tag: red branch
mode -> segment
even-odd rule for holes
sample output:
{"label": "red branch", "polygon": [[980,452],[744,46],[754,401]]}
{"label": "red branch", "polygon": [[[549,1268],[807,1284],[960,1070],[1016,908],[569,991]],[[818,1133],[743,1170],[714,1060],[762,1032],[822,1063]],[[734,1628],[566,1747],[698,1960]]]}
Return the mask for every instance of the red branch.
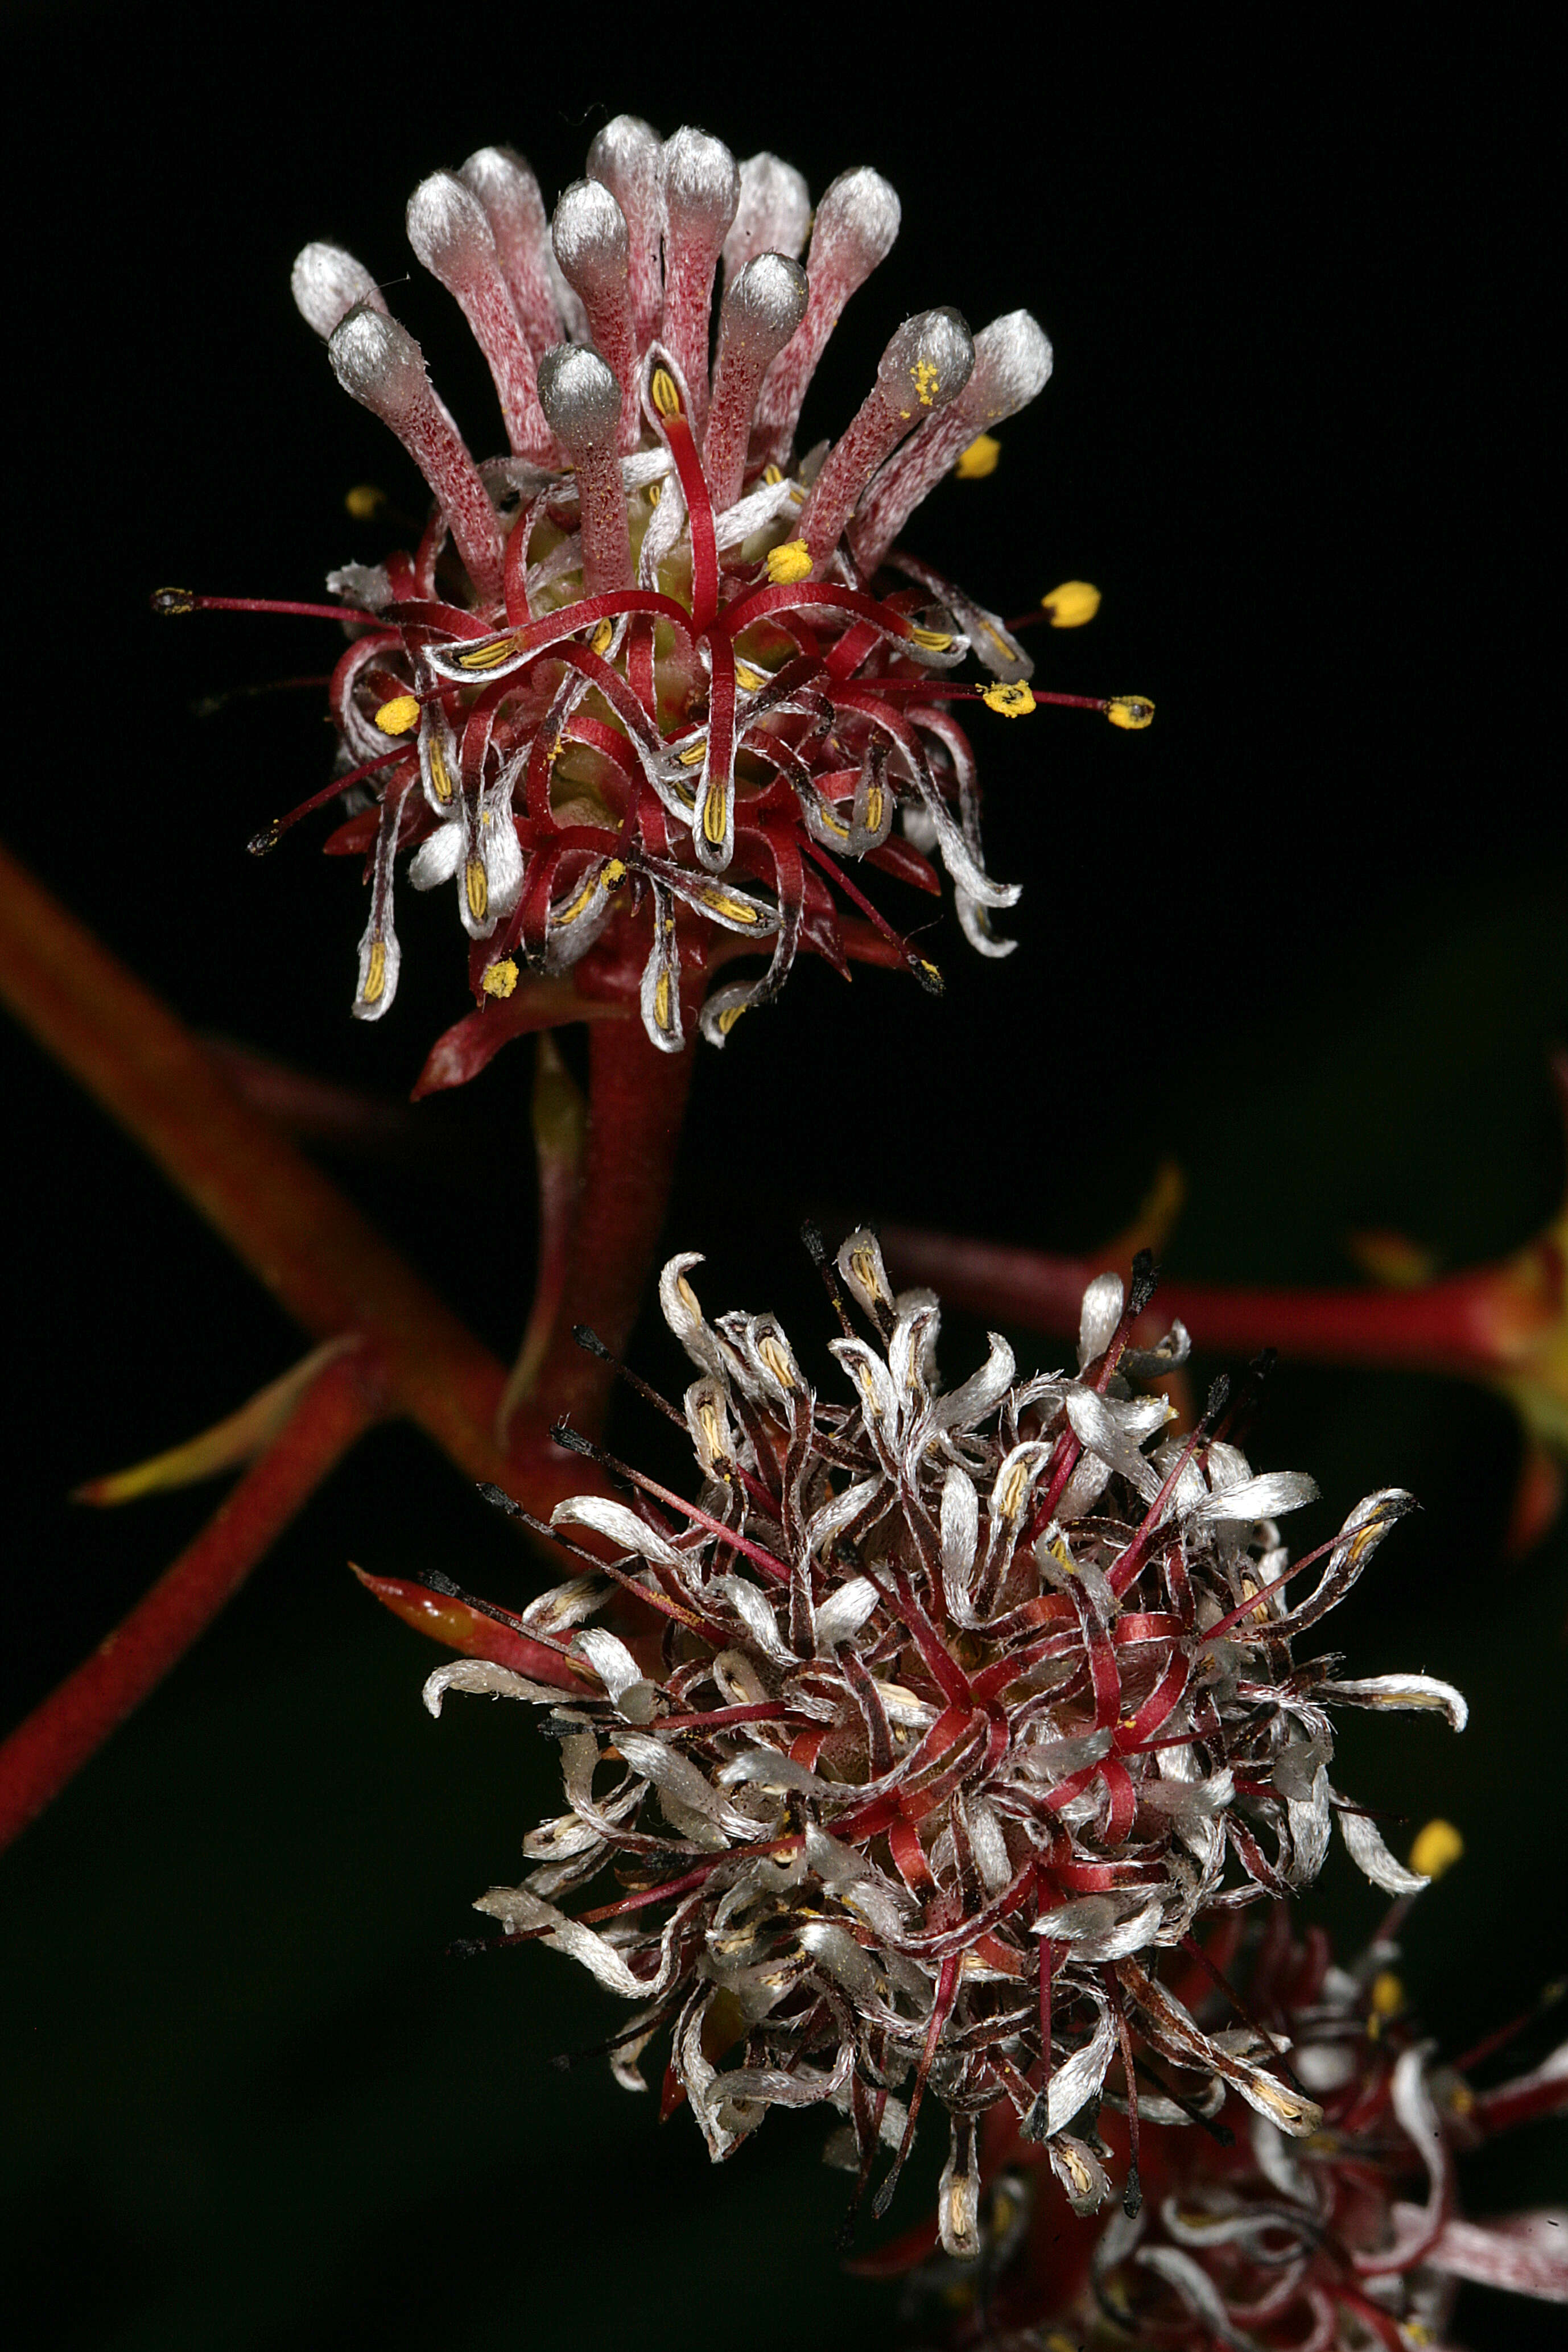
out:
{"label": "red branch", "polygon": [[158,1684],[238,1589],[252,1569],[353,1444],[385,1410],[371,1365],[358,1350],[334,1358],[305,1392],[283,1430],[237,1485],[205,1528],[90,1655],[0,1746],[0,1850],[19,1833]]}

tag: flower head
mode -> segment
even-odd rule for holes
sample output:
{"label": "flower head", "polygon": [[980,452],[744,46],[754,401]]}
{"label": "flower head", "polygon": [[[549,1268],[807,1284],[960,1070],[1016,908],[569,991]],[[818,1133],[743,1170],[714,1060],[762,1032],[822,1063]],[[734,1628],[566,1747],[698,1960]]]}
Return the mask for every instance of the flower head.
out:
{"label": "flower head", "polygon": [[[1034,2203],[1030,2150],[994,2148],[980,2232],[992,2273],[936,2262],[918,2274],[913,2301],[932,2294],[952,2312],[945,2340],[999,2352],[1043,2343],[1110,2347],[1133,2342],[1197,2352],[1220,2345],[1248,2352],[1403,2352],[1442,2344],[1461,2279],[1568,2303],[1568,2216],[1541,2212],[1476,2223],[1457,2210],[1456,2156],[1513,2123],[1568,2107],[1568,2045],[1528,2074],[1479,2093],[1419,2036],[1407,2010],[1390,1924],[1352,1969],[1336,1965],[1321,1929],[1298,1939],[1283,1906],[1274,1908],[1254,1945],[1247,1990],[1251,2013],[1289,2048],[1291,2067],[1323,2106],[1320,2127],[1292,2145],[1261,2115],[1239,2136],[1192,2128],[1194,2081],[1179,2052],[1152,2037],[1172,2083],[1187,2086],[1187,2113],[1168,2096],[1142,2095],[1145,2206],[1134,2216],[1117,2211],[1093,2231],[1073,2231]],[[1452,1853],[1455,1833],[1439,1822],[1417,1838],[1415,1860]],[[1194,2000],[1217,2011],[1225,2003],[1200,1978]],[[1489,2054],[1495,2036],[1463,2063],[1467,2069]]]}
{"label": "flower head", "polygon": [[[369,271],[335,246],[310,245],[295,262],[294,292],[344,388],[390,426],[429,483],[434,515],[416,549],[330,575],[355,632],[331,684],[342,782],[363,798],[330,846],[365,855],[371,895],[353,1010],[379,1019],[398,982],[394,870],[405,856],[416,888],[454,886],[479,1005],[513,995],[522,972],[556,974],[581,964],[589,993],[636,997],[654,1044],[678,1051],[691,1011],[714,1044],[781,986],[799,949],[902,963],[934,987],[936,969],[889,928],[843,871],[856,860],[934,890],[933,852],[952,879],[962,927],[983,954],[1007,953],[989,922],[1018,892],[989,877],[981,856],[975,763],[943,681],[968,656],[1031,709],[1030,661],[1007,626],[896,544],[916,505],[994,425],[1036,397],[1051,370],[1050,345],[1028,312],[1010,312],[973,336],[956,310],[938,307],[904,321],[888,344],[867,397],[837,441],[797,455],[795,431],[811,376],[845,304],[891,247],[900,219],[896,194],[873,170],[847,172],[811,206],[801,175],[769,153],[737,163],[721,142],[689,127],[664,142],[637,118],[617,117],[594,139],[586,171],[547,215],[532,171],[511,151],[488,147],[416,190],[406,217],[415,254],[455,297],[488,362],[506,425],[508,454],[477,464]],[[735,956],[763,954],[763,972],[700,996],[706,973]],[[1121,698],[1106,709],[1118,724],[1142,724],[1148,707]],[[861,912],[842,919],[829,886]]]}
{"label": "flower head", "polygon": [[[703,1483],[694,1504],[630,1472],[630,1504],[584,1495],[556,1508],[554,1528],[593,1530],[616,1554],[531,1604],[520,1631],[558,1648],[581,1679],[579,1699],[471,1658],[439,1668],[426,1689],[433,1711],[451,1686],[534,1699],[553,1708],[568,1810],[524,1841],[532,1873],[479,1903],[511,1933],[543,1937],[638,2007],[614,2063],[633,2085],[637,2053],[668,2026],[673,2095],[689,2098],[715,2158],[728,2156],[773,2104],[833,2105],[848,2120],[838,2150],[866,2183],[879,2140],[903,2155],[928,2088],[953,2120],[941,2227],[950,2252],[976,2245],[976,2118],[1003,2101],[1082,2208],[1101,2200],[1109,2185],[1089,2118],[1133,2022],[1218,2099],[1228,2086],[1287,2136],[1312,2132],[1322,2119],[1311,2097],[1279,2076],[1268,2038],[1206,2032],[1157,1976],[1156,1958],[1205,1919],[1310,1881],[1336,1822],[1362,1869],[1395,1893],[1423,1885],[1330,1783],[1333,1704],[1433,1707],[1463,1725],[1459,1695],[1418,1675],[1343,1681],[1331,1660],[1297,1661],[1292,1644],[1348,1591],[1409,1498],[1391,1489],[1353,1510],[1301,1599],[1275,1519],[1317,1494],[1300,1475],[1254,1473],[1228,1434],[1222,1397],[1190,1437],[1170,1434],[1165,1400],[1137,1386],[1184,1359],[1185,1332],[1144,1353],[1128,1344],[1152,1283],[1142,1260],[1129,1299],[1110,1276],[1085,1294],[1077,1370],[1017,1381],[1012,1350],[994,1334],[986,1363],[951,1390],[937,1372],[938,1304],[929,1292],[893,1297],[873,1234],[845,1242],[836,1269],[865,1320],[858,1334],[824,1259],[846,1328],[833,1346],[849,1402],[819,1399],[775,1318],[702,1314],[682,1255],[662,1276],[664,1316],[698,1370],[683,1409]],[[590,1622],[620,1589],[635,1593],[662,1630],[625,1639]],[[574,1917],[560,1906],[610,1867],[623,1891]]]}

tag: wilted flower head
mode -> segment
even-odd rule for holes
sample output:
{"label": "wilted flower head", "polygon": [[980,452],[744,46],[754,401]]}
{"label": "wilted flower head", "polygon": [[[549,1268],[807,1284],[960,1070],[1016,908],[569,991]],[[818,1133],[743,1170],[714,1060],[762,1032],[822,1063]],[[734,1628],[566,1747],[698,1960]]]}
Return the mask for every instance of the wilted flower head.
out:
{"label": "wilted flower head", "polygon": [[[1289,2053],[1290,2066],[1323,2105],[1321,2126],[1293,2145],[1261,2114],[1239,2135],[1193,2128],[1195,2081],[1178,2051],[1155,2039],[1171,2084],[1186,2085],[1187,2113],[1168,2097],[1142,2097],[1143,2208],[1134,2216],[1115,2210],[1095,2232],[1063,2228],[1060,2216],[1035,2204],[1031,2151],[991,2149],[980,2236],[990,2264],[928,2263],[911,2296],[948,2311],[942,2338],[951,2346],[1024,2352],[1024,2347],[1157,2346],[1173,2352],[1405,2352],[1444,2344],[1459,2280],[1568,2303],[1568,2216],[1541,2210],[1483,2222],[1463,2219],[1456,2195],[1456,2156],[1518,2122],[1568,2109],[1568,2044],[1525,2075],[1478,2092],[1465,2072],[1488,2057],[1497,2036],[1454,2067],[1419,2037],[1407,2009],[1388,1927],[1351,1969],[1335,1965],[1321,1928],[1298,1940],[1283,1906],[1273,1910],[1255,1951],[1247,1988],[1250,2012]],[[1447,1823],[1433,1822],[1416,1841],[1414,1856],[1435,1870],[1458,1842]],[[1191,1996],[1201,2011],[1223,2012],[1225,2000],[1195,1969]]]}
{"label": "wilted flower head", "polygon": [[[1310,1881],[1336,1822],[1362,1869],[1396,1893],[1422,1885],[1330,1784],[1332,1704],[1431,1707],[1463,1725],[1459,1695],[1421,1675],[1339,1680],[1333,1660],[1296,1661],[1292,1644],[1350,1589],[1409,1498],[1390,1489],[1356,1507],[1300,1599],[1274,1520],[1317,1493],[1297,1474],[1255,1474],[1226,1433],[1221,1398],[1190,1437],[1167,1433],[1168,1404],[1136,1385],[1184,1358],[1181,1327],[1148,1353],[1127,1344],[1152,1283],[1141,1259],[1130,1300],[1110,1276],[1085,1294],[1077,1370],[1016,1381],[1012,1350],[994,1334],[986,1364],[952,1390],[938,1377],[936,1299],[891,1292],[874,1235],[859,1231],[838,1252],[837,1270],[866,1321],[833,1344],[850,1402],[819,1399],[773,1316],[703,1317],[680,1255],[661,1277],[664,1316],[699,1371],[683,1405],[703,1485],[691,1504],[632,1472],[633,1504],[584,1496],[557,1507],[555,1528],[592,1529],[619,1554],[531,1604],[518,1628],[581,1677],[578,1697],[472,1658],[439,1668],[426,1689],[433,1711],[449,1687],[533,1698],[552,1707],[569,1810],[524,1840],[531,1875],[479,1903],[512,1933],[544,1937],[637,2007],[613,2063],[632,2087],[637,2054],[662,2027],[672,2032],[671,2094],[689,2098],[714,2158],[727,2157],[773,2105],[831,2105],[848,2119],[836,2151],[867,2180],[879,2140],[902,2156],[928,2088],[953,2120],[941,2207],[943,2244],[961,2254],[976,2244],[976,2118],[1005,2101],[1080,2207],[1100,2202],[1109,2185],[1086,2117],[1131,2025],[1220,2097],[1227,2085],[1287,2136],[1312,2132],[1321,2116],[1250,2033],[1207,2032],[1158,1980],[1157,1958],[1202,1919]],[[663,1631],[625,1640],[589,1622],[622,1588],[635,1592]],[[574,1918],[560,1905],[610,1866],[623,1890]]]}
{"label": "wilted flower head", "polygon": [[[1004,624],[896,545],[913,508],[995,424],[1035,398],[1050,373],[1050,345],[1028,312],[1010,312],[973,336],[955,310],[938,308],[905,320],[887,346],[866,399],[838,440],[797,456],[794,438],[808,383],[842,308],[891,247],[900,214],[894,190],[872,170],[847,172],[811,206],[802,176],[770,153],[737,164],[721,142],[689,127],[663,142],[637,118],[617,117],[594,139],[586,171],[547,215],[533,173],[509,149],[486,148],[416,189],[406,216],[415,254],[456,298],[490,367],[510,454],[477,464],[370,272],[336,246],[310,245],[294,264],[294,295],[345,389],[389,425],[430,485],[434,518],[416,551],[332,572],[329,583],[359,626],[331,682],[341,773],[368,802],[329,845],[366,855],[371,891],[354,1012],[378,1019],[396,991],[394,866],[406,852],[416,888],[454,883],[478,1003],[512,996],[521,971],[559,974],[591,955],[590,993],[635,995],[654,1044],[677,1051],[706,969],[759,950],[770,957],[763,976],[721,987],[700,1007],[703,1034],[721,1045],[742,1012],[777,992],[799,948],[904,963],[932,986],[936,971],[874,913],[842,868],[857,859],[933,890],[932,850],[953,879],[962,926],[982,953],[1005,954],[988,920],[1018,893],[989,877],[981,855],[974,760],[942,691],[942,676],[973,654],[1008,709],[1032,708],[1029,659]],[[465,1076],[510,1033],[503,1018],[461,1050]],[[1122,727],[1146,724],[1148,706],[1124,697],[1102,707]],[[1087,589],[1050,614],[1059,625],[1088,616]],[[840,920],[829,883],[861,914]]]}

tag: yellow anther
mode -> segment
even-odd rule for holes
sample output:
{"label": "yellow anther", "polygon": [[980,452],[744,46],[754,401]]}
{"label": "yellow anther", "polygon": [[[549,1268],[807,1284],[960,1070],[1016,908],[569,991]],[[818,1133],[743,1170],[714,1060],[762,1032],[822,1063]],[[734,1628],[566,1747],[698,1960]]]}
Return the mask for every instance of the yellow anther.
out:
{"label": "yellow anther", "polygon": [[994,436],[983,433],[964,449],[957,460],[954,472],[957,478],[965,480],[985,478],[994,471],[1001,453],[1001,445]]}
{"label": "yellow anther", "polygon": [[551,928],[565,928],[576,920],[593,899],[600,877],[591,872],[571,903],[563,909],[551,917]]}
{"label": "yellow anther", "polygon": [[443,805],[449,804],[454,795],[454,782],[447,766],[442,743],[437,736],[432,736],[429,743],[428,761],[431,784],[438,802]]}
{"label": "yellow anther", "polygon": [[689,769],[700,766],[707,753],[707,739],[700,735],[680,751],[677,755],[679,764]]}
{"label": "yellow anther", "polygon": [[759,670],[746,663],[737,660],[735,667],[736,682],[745,691],[757,691],[770,681],[768,674]]}
{"label": "yellow anther", "polygon": [[862,1247],[850,1253],[850,1265],[858,1283],[880,1304],[890,1308],[894,1303],[880,1273],[877,1257],[869,1248]]}
{"label": "yellow anther", "polygon": [[658,507],[663,493],[663,484],[658,480],[648,486],[647,496],[650,509]]}
{"label": "yellow anther", "polygon": [[702,827],[705,839],[716,849],[725,841],[728,828],[728,794],[718,780],[711,780],[703,808]]}
{"label": "yellow anther", "polygon": [[654,1003],[655,1018],[659,1030],[668,1034],[671,1029],[670,1013],[671,1005],[671,984],[669,975],[666,972],[660,974],[656,986]]}
{"label": "yellow anther", "polygon": [[386,949],[384,941],[377,940],[373,943],[368,961],[365,979],[362,992],[362,1001],[367,1003],[374,1003],[379,1001],[384,990],[386,965]]}
{"label": "yellow anther", "polygon": [[393,698],[382,705],[374,713],[374,723],[381,731],[389,736],[395,737],[406,734],[418,726],[420,716],[420,706],[416,697],[406,694]]}
{"label": "yellow anther", "polygon": [[825,829],[846,841],[849,838],[850,828],[841,821],[829,805],[819,802],[817,810],[818,821]]}
{"label": "yellow anther", "polygon": [[1451,2112],[1462,2116],[1470,2113],[1475,2106],[1475,2095],[1468,2084],[1460,2081],[1455,2081],[1447,2092],[1447,2104]]}
{"label": "yellow anther", "polygon": [[784,543],[769,551],[766,561],[769,580],[772,584],[793,584],[807,578],[813,568],[812,559],[805,539],[796,539]]}
{"label": "yellow anther", "polygon": [[347,492],[344,503],[351,519],[362,521],[370,520],[387,503],[386,493],[373,484],[360,484],[353,487]]}
{"label": "yellow anther", "polygon": [[954,642],[951,634],[911,625],[908,629],[909,640],[926,649],[936,651],[949,651]]}
{"label": "yellow anther", "polygon": [[595,629],[590,642],[592,652],[602,656],[607,654],[614,639],[614,623],[607,617],[601,621]]}
{"label": "yellow anther", "polygon": [[768,487],[777,486],[784,478],[781,468],[775,464],[771,463],[763,468],[762,482]]}
{"label": "yellow anther", "polygon": [[[782,1389],[791,1391],[795,1386],[795,1375],[778,1340],[770,1334],[758,1342],[758,1353]],[[739,1002],[721,1012],[718,1024],[725,1035],[745,1008],[744,1003]]]}
{"label": "yellow anther", "polygon": [[653,404],[659,415],[667,418],[679,416],[682,412],[679,390],[671,373],[666,369],[659,367],[654,370],[650,385],[650,394]]}
{"label": "yellow anther", "polygon": [[1009,718],[1032,714],[1037,707],[1032,690],[1025,683],[998,681],[981,690],[981,698],[985,705],[995,712]]}
{"label": "yellow anther", "polygon": [[1065,582],[1041,598],[1041,605],[1054,628],[1069,628],[1082,625],[1094,618],[1101,601],[1100,592],[1091,583],[1077,580]]}
{"label": "yellow anther", "polygon": [[1410,1851],[1410,1868],[1418,1874],[1431,1879],[1438,1878],[1463,1857],[1464,1839],[1454,1824],[1441,1818],[1436,1818],[1426,1823],[1416,1835]]}
{"label": "yellow anther", "polygon": [[1106,716],[1112,725],[1126,730],[1136,731],[1147,728],[1152,722],[1154,713],[1154,706],[1145,698],[1135,697],[1116,697],[1109,699],[1104,707]]}
{"label": "yellow anther", "polygon": [[517,651],[516,640],[509,635],[466,647],[456,656],[458,665],[467,670],[480,672],[498,667],[503,662],[513,658]]}
{"label": "yellow anther", "polygon": [[700,1321],[701,1312],[697,1297],[686,1276],[682,1274],[677,1279],[676,1286],[677,1294],[682,1304],[693,1318]]}
{"label": "yellow anther", "polygon": [[873,785],[868,791],[866,818],[867,830],[874,833],[880,830],[885,802],[884,791],[879,786]]}
{"label": "yellow anther", "polygon": [[518,966],[512,959],[506,958],[486,967],[481,976],[481,988],[488,996],[500,999],[508,999],[516,988],[518,978]]}
{"label": "yellow anther", "polygon": [[471,916],[475,922],[484,920],[488,908],[488,877],[483,861],[470,856],[466,866],[465,885],[467,902]]}
{"label": "yellow anther", "polygon": [[759,910],[749,903],[728,895],[715,888],[706,888],[700,895],[702,902],[715,912],[728,919],[750,926],[760,920]]}
{"label": "yellow anther", "polygon": [[1392,2017],[1404,2008],[1405,1997],[1404,1986],[1398,1976],[1393,1971],[1381,1971],[1373,1979],[1369,1990],[1369,2004],[1373,2015],[1381,2019]]}

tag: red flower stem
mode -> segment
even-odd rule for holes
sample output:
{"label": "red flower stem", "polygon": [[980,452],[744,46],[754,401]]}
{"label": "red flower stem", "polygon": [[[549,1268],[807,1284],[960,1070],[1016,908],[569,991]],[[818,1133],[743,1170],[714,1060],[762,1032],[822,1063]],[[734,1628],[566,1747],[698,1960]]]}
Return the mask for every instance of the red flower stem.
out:
{"label": "red flower stem", "polygon": [[[1513,1347],[1550,1317],[1544,1285],[1538,1310],[1516,1276],[1505,1285],[1499,1269],[1486,1268],[1447,1277],[1416,1289],[1266,1289],[1163,1280],[1149,1320],[1181,1318],[1206,1349],[1245,1355],[1270,1346],[1299,1360],[1420,1370],[1488,1378],[1509,1370]],[[1058,1256],[906,1227],[886,1227],[881,1240],[900,1284],[931,1284],[948,1304],[1055,1337],[1077,1332],[1084,1287],[1102,1265],[1098,1259]]]}
{"label": "red flower stem", "polygon": [[689,1087],[693,1050],[668,1055],[651,1045],[638,1021],[595,1022],[589,1033],[589,1110],[582,1185],[552,1343],[538,1373],[531,1402],[546,1426],[566,1417],[584,1433],[596,1436],[603,1426],[615,1374],[612,1367],[579,1348],[571,1336],[574,1325],[589,1325],[616,1357],[625,1353],[644,1295],[663,1224]]}
{"label": "red flower stem", "polygon": [[90,1655],[0,1744],[0,1851],[27,1825],[151,1691],[210,1623],[266,1551],[358,1437],[385,1412],[385,1397],[363,1350],[351,1350],[326,1365],[272,1444],[244,1475],[204,1529]]}

